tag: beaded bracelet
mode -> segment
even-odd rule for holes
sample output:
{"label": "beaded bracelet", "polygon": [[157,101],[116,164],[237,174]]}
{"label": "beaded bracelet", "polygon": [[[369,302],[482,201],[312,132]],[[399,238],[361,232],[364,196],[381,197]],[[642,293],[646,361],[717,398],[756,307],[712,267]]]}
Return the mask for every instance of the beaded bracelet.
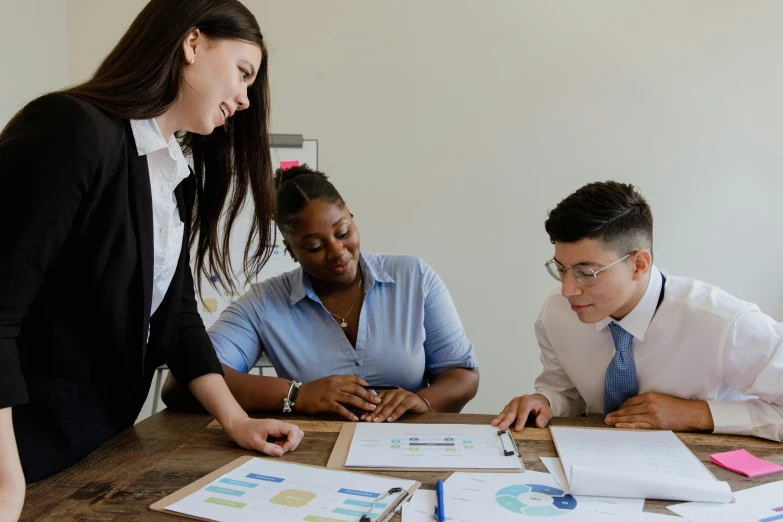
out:
{"label": "beaded bracelet", "polygon": [[292,406],[295,406],[295,401],[298,394],[299,388],[302,383],[295,381],[291,381],[291,385],[288,392],[287,396],[283,400],[283,413],[292,413]]}
{"label": "beaded bracelet", "polygon": [[294,387],[292,395],[291,393],[290,404],[291,409],[295,406],[297,397],[302,384],[303,383],[294,381]]}

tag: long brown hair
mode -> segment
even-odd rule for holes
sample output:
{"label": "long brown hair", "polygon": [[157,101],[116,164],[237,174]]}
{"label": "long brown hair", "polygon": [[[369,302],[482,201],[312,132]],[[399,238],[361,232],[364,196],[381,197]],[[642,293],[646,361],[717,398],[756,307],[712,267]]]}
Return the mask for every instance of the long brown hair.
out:
{"label": "long brown hair", "polygon": [[[177,135],[185,151],[192,154],[197,185],[197,193],[189,245],[196,246],[195,270],[199,294],[201,290],[201,275],[215,274],[225,288],[236,290],[230,258],[230,233],[249,192],[254,206],[254,213],[244,252],[243,267],[248,280],[255,277],[269,258],[274,242],[274,233],[269,225],[273,217],[274,197],[269,139],[269,111],[268,54],[256,18],[239,0],[151,0],[136,18],[124,35],[87,82],[62,91],[83,99],[111,114],[121,118],[138,120],[154,118],[166,112],[175,101],[182,81],[182,70],[185,65],[181,43],[194,28],[210,38],[243,40],[260,46],[263,58],[255,80],[248,90],[249,108],[236,113],[228,122],[227,130],[220,128],[205,136],[185,132]],[[251,254],[251,246],[257,238],[259,247]]]}

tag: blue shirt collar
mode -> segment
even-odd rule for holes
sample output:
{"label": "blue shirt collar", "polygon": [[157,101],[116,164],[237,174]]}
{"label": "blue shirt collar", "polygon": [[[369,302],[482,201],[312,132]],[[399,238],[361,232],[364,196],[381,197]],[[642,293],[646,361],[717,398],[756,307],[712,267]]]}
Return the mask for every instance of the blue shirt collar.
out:
{"label": "blue shirt collar", "polygon": [[[366,256],[363,250],[360,254],[360,262],[365,280],[365,295],[374,287],[376,283],[393,283],[395,282],[391,275],[370,256]],[[316,302],[321,302],[312,287],[311,279],[300,266],[292,275],[291,280],[290,302],[293,306],[306,297]]]}

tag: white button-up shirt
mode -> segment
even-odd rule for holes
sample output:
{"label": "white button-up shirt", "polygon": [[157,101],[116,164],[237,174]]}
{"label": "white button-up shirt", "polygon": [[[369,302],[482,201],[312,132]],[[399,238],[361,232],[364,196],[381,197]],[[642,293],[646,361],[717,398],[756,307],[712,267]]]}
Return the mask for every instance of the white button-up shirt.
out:
{"label": "white button-up shirt", "polygon": [[130,120],[131,126],[139,156],[147,156],[152,198],[154,254],[153,285],[150,315],[154,314],[164,298],[176,269],[182,246],[184,230],[184,225],[180,218],[174,191],[181,181],[190,175],[189,166],[174,135],[166,142],[155,120]]}
{"label": "white button-up shirt", "polygon": [[[653,266],[647,291],[635,308],[617,324],[633,335],[632,351],[637,371],[639,393],[656,392],[687,399],[707,401],[714,421],[714,432],[751,435],[779,441],[783,440],[783,324],[762,313],[756,305],[738,299],[716,287],[694,279],[666,275],[664,299],[656,312],[662,284],[661,272]],[[535,383],[536,392],[548,397],[554,416],[574,416],[582,414],[603,415],[605,371],[616,351],[608,325],[613,319],[607,318],[595,324],[583,324],[571,309],[567,300],[558,292],[547,299],[535,324],[535,332],[540,346],[543,371]]]}

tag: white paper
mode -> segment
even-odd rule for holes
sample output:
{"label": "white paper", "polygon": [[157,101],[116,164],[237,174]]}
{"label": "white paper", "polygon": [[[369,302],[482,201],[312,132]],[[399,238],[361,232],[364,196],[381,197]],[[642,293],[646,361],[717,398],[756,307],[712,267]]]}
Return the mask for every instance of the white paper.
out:
{"label": "white paper", "polygon": [[436,504],[436,490],[423,490],[419,489],[414,494],[410,502],[406,502],[403,509],[402,522],[432,522],[433,518],[434,508]]}
{"label": "white paper", "polygon": [[659,514],[651,513],[643,513],[642,515],[641,522],[675,522],[678,520],[682,521],[683,519],[680,517],[668,515]]}
{"label": "white paper", "polygon": [[714,479],[700,480],[677,478],[662,478],[653,474],[633,472],[627,472],[583,467],[574,465],[569,478],[570,492],[585,495],[600,495],[609,492],[617,496],[627,498],[643,498],[673,500],[697,500],[705,502],[725,503],[731,501],[731,490],[728,484]]}
{"label": "white paper", "polygon": [[[346,460],[345,467],[352,467],[442,469],[490,469],[523,470],[522,461],[515,455],[505,456],[497,427],[476,425],[369,423],[357,424]],[[503,443],[510,450],[510,439],[504,435]]]}
{"label": "white paper", "polygon": [[555,457],[539,457],[543,464],[558,483],[561,489],[567,492],[569,491],[569,485],[560,459]]}
{"label": "white paper", "polygon": [[[276,461],[254,458],[219,478],[210,484],[166,508],[166,510],[220,522],[300,522],[304,520],[356,521],[371,508],[373,501],[395,486],[407,490],[414,485],[415,481],[371,476],[361,474],[308,467]],[[397,493],[378,500],[371,514],[376,516],[386,510],[401,494]]]}
{"label": "white paper", "polygon": [[700,502],[694,502],[669,506],[668,509],[694,522],[783,522],[783,481],[778,481],[733,493],[735,502],[723,505],[718,505]]}
{"label": "white paper", "polygon": [[552,427],[551,430],[572,494],[587,495],[611,495],[620,497],[715,502],[730,502],[732,497],[729,485],[716,480],[703,465],[672,431],[644,431],[601,429],[581,429]]}
{"label": "white paper", "polygon": [[[558,487],[556,480],[550,474],[528,471],[521,473],[454,473],[444,484],[445,514],[448,520],[456,522],[519,522],[523,520],[548,519],[566,522],[635,522],[641,518],[644,501],[640,499],[625,499],[598,497],[570,496]],[[425,522],[416,518],[404,522]]]}

